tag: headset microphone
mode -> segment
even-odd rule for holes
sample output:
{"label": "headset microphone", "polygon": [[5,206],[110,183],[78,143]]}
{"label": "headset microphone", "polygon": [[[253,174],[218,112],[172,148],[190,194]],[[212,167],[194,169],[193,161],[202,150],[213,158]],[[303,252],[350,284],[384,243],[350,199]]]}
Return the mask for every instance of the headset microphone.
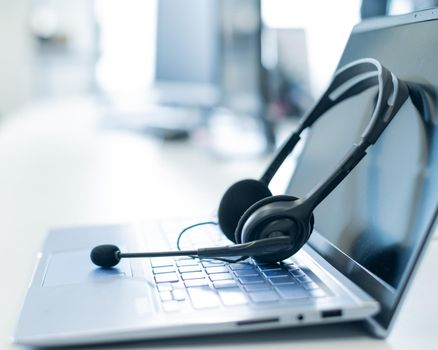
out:
{"label": "headset microphone", "polygon": [[175,251],[150,252],[136,253],[122,253],[117,246],[108,244],[104,245],[100,245],[93,248],[90,254],[91,261],[96,265],[105,268],[111,268],[118,264],[122,258],[147,258],[156,257],[179,256],[189,256],[203,258],[217,258],[235,256],[250,256],[263,259],[263,255],[274,254],[280,254],[294,248],[292,240],[285,235],[280,237],[268,238],[242,244],[238,244],[222,247],[218,247],[200,248],[195,250]]}

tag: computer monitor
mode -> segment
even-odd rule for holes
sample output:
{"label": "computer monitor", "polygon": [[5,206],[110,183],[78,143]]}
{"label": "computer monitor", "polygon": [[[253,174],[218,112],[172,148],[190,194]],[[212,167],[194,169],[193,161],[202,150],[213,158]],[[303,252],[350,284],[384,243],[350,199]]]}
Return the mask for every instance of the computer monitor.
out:
{"label": "computer monitor", "polygon": [[[437,215],[438,197],[438,138],[435,111],[429,116],[421,115],[409,100],[402,108],[364,159],[315,211],[315,231],[309,243],[336,267],[381,302],[381,312],[369,322],[383,333],[388,331],[407,286],[408,276],[413,273],[413,266],[432,231],[432,226]],[[352,32],[340,61],[339,67],[360,58],[370,57],[378,60],[401,79],[423,84],[435,92],[438,86],[438,35],[438,10],[429,10],[408,15],[370,20],[356,26]],[[351,145],[357,140],[369,120],[376,91],[365,92],[344,102],[331,110],[312,128],[287,192],[295,196],[303,196],[332,170]]]}
{"label": "computer monitor", "polygon": [[168,94],[172,95],[177,104],[197,104],[197,99],[202,104],[214,103],[218,93],[220,72],[220,44],[221,40],[220,25],[220,7],[217,0],[159,0],[157,14],[156,50],[155,79],[157,87],[165,89]]}

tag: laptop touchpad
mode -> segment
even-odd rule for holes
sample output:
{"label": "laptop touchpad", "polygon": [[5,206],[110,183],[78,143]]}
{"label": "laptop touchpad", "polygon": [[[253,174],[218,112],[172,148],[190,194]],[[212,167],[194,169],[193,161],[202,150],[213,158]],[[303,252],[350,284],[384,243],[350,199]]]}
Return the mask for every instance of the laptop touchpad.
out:
{"label": "laptop touchpad", "polygon": [[74,251],[67,251],[52,253],[49,259],[48,265],[43,282],[43,286],[47,287],[67,285],[70,284],[97,283],[113,281],[117,279],[132,277],[131,267],[128,260],[120,262],[116,268],[108,269],[97,268],[90,260],[90,250],[76,250]]}

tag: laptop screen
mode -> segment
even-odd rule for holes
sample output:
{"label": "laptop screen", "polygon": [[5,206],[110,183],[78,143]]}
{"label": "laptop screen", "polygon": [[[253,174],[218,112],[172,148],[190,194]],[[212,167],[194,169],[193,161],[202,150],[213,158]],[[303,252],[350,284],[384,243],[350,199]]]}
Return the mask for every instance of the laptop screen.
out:
{"label": "laptop screen", "polygon": [[[375,319],[385,331],[390,325],[395,310],[436,215],[438,199],[438,137],[436,131],[436,115],[428,118],[420,114],[408,100],[375,145],[370,148],[366,157],[315,211],[315,229],[317,233],[310,242],[319,252],[349,277],[381,302],[382,311]],[[411,15],[383,19],[358,25],[353,31],[342,56],[339,67],[360,58],[371,57],[377,59],[402,79],[425,84],[435,90],[438,85],[438,35],[438,22],[436,18],[425,21]],[[358,140],[371,115],[376,90],[370,89],[332,109],[312,128],[288,189],[290,195],[303,196],[330,174],[352,144]]]}

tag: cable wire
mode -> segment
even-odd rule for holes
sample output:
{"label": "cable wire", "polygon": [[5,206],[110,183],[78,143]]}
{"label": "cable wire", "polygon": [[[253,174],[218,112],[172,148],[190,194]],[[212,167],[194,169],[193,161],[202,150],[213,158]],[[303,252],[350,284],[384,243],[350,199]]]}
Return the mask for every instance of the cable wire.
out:
{"label": "cable wire", "polygon": [[[177,243],[176,241],[177,248],[180,252],[182,250],[180,246],[181,239],[184,234],[185,233],[191,229],[199,226],[208,225],[218,225],[218,223],[214,221],[205,221],[188,226],[182,230],[179,234],[177,238]],[[248,257],[247,256],[243,256],[238,259],[232,260],[233,259],[217,258],[198,258],[201,260],[216,260],[229,263],[236,263],[247,259]],[[189,256],[194,259],[195,259],[199,257],[193,256]]]}

